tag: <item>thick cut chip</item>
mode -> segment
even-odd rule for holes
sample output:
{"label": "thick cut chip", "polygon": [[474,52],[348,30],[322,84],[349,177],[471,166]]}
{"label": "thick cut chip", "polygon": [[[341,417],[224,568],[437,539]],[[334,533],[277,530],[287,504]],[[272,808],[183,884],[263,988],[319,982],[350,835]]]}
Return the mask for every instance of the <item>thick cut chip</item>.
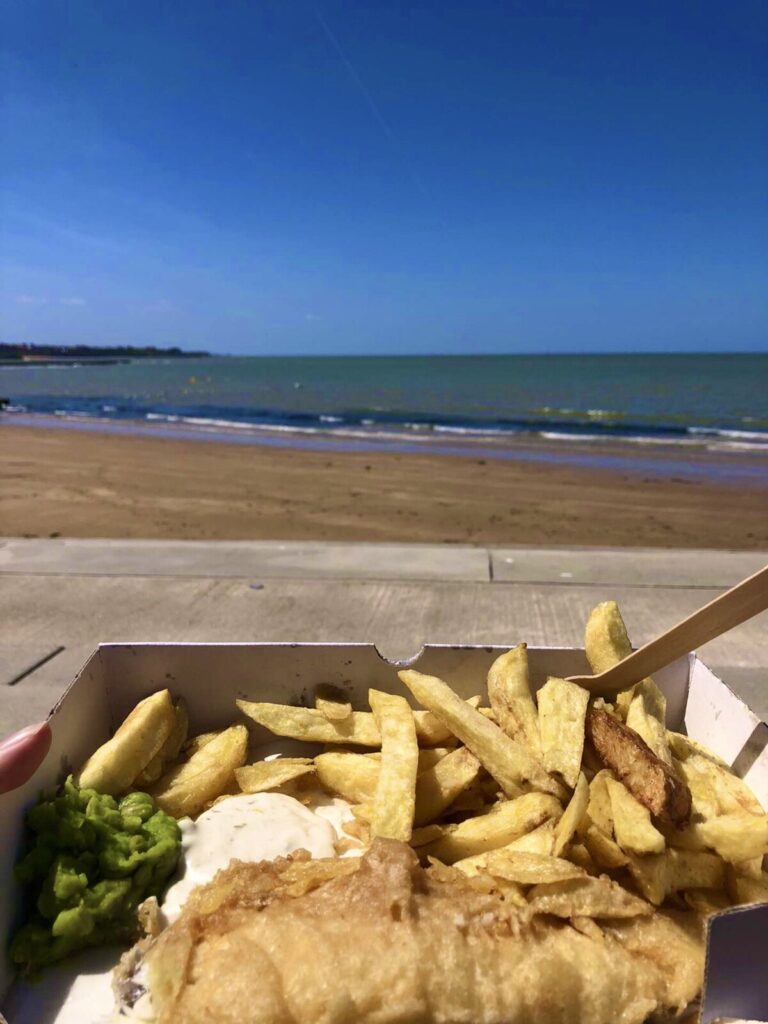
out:
{"label": "thick cut chip", "polygon": [[602,868],[613,869],[626,865],[628,861],[628,857],[615,841],[594,825],[590,825],[580,836],[584,845],[595,862]]}
{"label": "thick cut chip", "polygon": [[725,881],[725,871],[723,861],[715,855],[702,851],[679,850],[668,847],[664,853],[646,856],[629,855],[628,868],[639,890],[646,899],[655,905],[660,905],[668,895],[681,890],[692,889],[722,889]]}
{"label": "thick cut chip", "polygon": [[680,764],[680,769],[687,781],[692,778],[699,780],[699,789],[704,792],[708,791],[717,808],[717,814],[729,814],[744,811],[751,814],[762,815],[764,811],[760,803],[747,785],[727,768],[721,766],[707,757],[697,753],[689,756]]}
{"label": "thick cut chip", "polygon": [[442,680],[411,670],[399,671],[399,677],[419,702],[430,711],[467,746],[499,784],[507,796],[513,797],[519,795],[523,784],[528,781],[536,788],[546,793],[561,794],[561,787],[546,772],[541,764],[524,744],[510,738],[496,725],[466,703]]}
{"label": "thick cut chip", "polygon": [[[553,856],[555,819],[548,819],[539,826],[509,843],[491,852],[528,853],[549,857]],[[453,866],[467,875],[474,875],[485,869],[490,852],[489,852],[467,857],[455,862]]]}
{"label": "thick cut chip", "polygon": [[717,755],[702,744],[686,735],[667,730],[667,737],[668,744],[672,753],[678,760],[683,761],[693,754],[698,754],[712,761],[724,769],[729,770],[729,766]]}
{"label": "thick cut chip", "polygon": [[352,711],[352,707],[350,702],[344,702],[317,696],[315,702],[317,710],[329,721],[334,722],[343,722],[350,718]]}
{"label": "thick cut chip", "polygon": [[148,790],[163,811],[176,818],[196,815],[208,804],[224,793],[233,782],[235,770],[243,765],[247,756],[248,732],[244,725],[235,725],[221,732],[201,749],[195,752],[189,760],[173,768]]}
{"label": "thick cut chip", "polygon": [[758,816],[743,812],[727,814],[710,820],[692,824],[691,829],[701,840],[703,845],[713,850],[725,860],[733,863],[737,863],[761,857],[768,853],[768,815]]}
{"label": "thick cut chip", "polygon": [[369,700],[381,736],[382,746],[379,777],[374,797],[371,830],[373,836],[399,840],[407,842],[411,839],[414,821],[416,779],[418,771],[418,747],[412,710],[404,697],[370,689]]}
{"label": "thick cut chip", "polygon": [[174,706],[175,724],[164,744],[135,780],[135,785],[141,788],[157,780],[165,769],[177,759],[187,739],[188,725],[188,714],[185,701],[179,697]]}
{"label": "thick cut chip", "polygon": [[661,853],[665,847],[665,837],[652,825],[649,810],[637,801],[622,783],[612,778],[606,778],[606,785],[610,797],[615,837],[619,846],[626,852],[642,855]]}
{"label": "thick cut chip", "polygon": [[[373,713],[355,711],[343,721],[329,721],[322,712],[315,709],[241,700],[236,700],[237,705],[244,714],[276,735],[313,742],[340,744],[369,747],[381,747],[381,738]],[[418,737],[427,745],[434,746],[450,741],[451,733],[437,718],[428,712],[415,712],[413,716]]]}
{"label": "thick cut chip", "polygon": [[580,774],[585,737],[585,720],[589,698],[588,691],[573,683],[553,677],[538,691],[538,708],[542,755],[545,768],[550,772],[558,772],[571,788],[575,787]]}
{"label": "thick cut chip", "polygon": [[601,761],[610,768],[637,800],[651,811],[658,819],[674,824],[681,824],[688,820],[691,810],[691,794],[689,788],[668,764],[658,758],[637,733],[605,711],[593,708],[587,711],[586,724],[587,736]]}
{"label": "thick cut chip", "polygon": [[759,878],[755,879],[741,875],[729,866],[726,871],[726,884],[728,893],[732,901],[736,904],[768,903],[768,873],[762,872]]}
{"label": "thick cut chip", "polygon": [[416,796],[414,824],[423,825],[437,818],[464,791],[470,786],[478,776],[481,766],[479,760],[465,747],[459,747],[437,762],[434,766],[420,773],[416,781]]}
{"label": "thick cut chip", "polygon": [[574,792],[562,816],[555,826],[554,855],[560,856],[572,839],[585,817],[589,803],[589,787],[585,775],[580,772]]}
{"label": "thick cut chip", "polygon": [[428,845],[440,839],[444,833],[444,827],[435,824],[431,824],[426,826],[413,829],[410,844],[413,848],[420,848]]}
{"label": "thick cut chip", "polygon": [[252,794],[273,790],[300,777],[307,775],[315,771],[315,767],[310,759],[300,758],[282,758],[270,761],[264,761],[236,768],[234,773],[237,784],[243,793]]}
{"label": "thick cut chip", "polygon": [[601,769],[593,778],[589,785],[589,799],[585,824],[585,828],[592,824],[608,837],[613,837],[614,833],[613,826],[613,816],[610,797],[606,783],[608,779],[613,779],[612,774],[609,769]]}
{"label": "thick cut chip", "polygon": [[588,619],[585,632],[585,652],[593,673],[598,674],[609,669],[631,654],[632,648],[623,619],[615,601],[608,601],[598,604],[592,611]]}
{"label": "thick cut chip", "polygon": [[546,883],[535,886],[528,895],[532,912],[568,918],[577,917],[600,918],[626,918],[640,916],[648,916],[653,913],[653,908],[646,902],[634,896],[617,883],[604,876],[598,877],[585,876],[569,881]]}
{"label": "thick cut chip", "polygon": [[165,689],[153,694],[139,702],[119,727],[110,740],[96,750],[81,769],[74,781],[82,788],[92,788],[101,793],[114,796],[123,793],[131,787],[137,777],[161,749],[175,727],[176,715],[169,691]]}
{"label": "thick cut chip", "polygon": [[562,809],[558,800],[549,794],[529,793],[512,800],[500,803],[489,813],[470,818],[455,826],[447,828],[443,837],[429,849],[429,854],[448,864],[504,846],[540,825],[547,819],[560,817]]}
{"label": "thick cut chip", "polygon": [[187,759],[214,739],[220,734],[222,730],[217,730],[199,734],[189,739],[183,746],[183,754]]}
{"label": "thick cut chip", "polygon": [[648,678],[636,685],[633,696],[626,715],[626,724],[640,736],[659,759],[671,765],[671,754],[667,739],[665,722],[666,714],[666,699],[652,679]]}
{"label": "thick cut chip", "polygon": [[563,881],[583,877],[584,871],[565,859],[537,854],[503,849],[489,852],[484,869],[491,875],[525,885]]}
{"label": "thick cut chip", "polygon": [[359,803],[373,798],[379,778],[380,760],[375,760],[366,755],[346,752],[330,752],[315,756],[315,763],[318,780],[323,787],[353,803]]}
{"label": "thick cut chip", "polygon": [[522,740],[536,754],[540,754],[540,744],[537,708],[530,689],[528,665],[527,645],[523,643],[503,654],[494,661],[488,673],[487,686],[490,703],[498,725],[510,738]]}

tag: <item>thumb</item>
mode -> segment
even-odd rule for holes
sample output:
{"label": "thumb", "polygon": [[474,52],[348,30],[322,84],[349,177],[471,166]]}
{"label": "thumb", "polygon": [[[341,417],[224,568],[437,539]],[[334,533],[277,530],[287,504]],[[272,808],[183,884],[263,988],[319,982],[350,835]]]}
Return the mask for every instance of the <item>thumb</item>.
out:
{"label": "thumb", "polygon": [[52,734],[46,721],[25,728],[11,735],[0,743],[0,793],[8,792],[21,786],[31,777],[43,761],[50,747]]}

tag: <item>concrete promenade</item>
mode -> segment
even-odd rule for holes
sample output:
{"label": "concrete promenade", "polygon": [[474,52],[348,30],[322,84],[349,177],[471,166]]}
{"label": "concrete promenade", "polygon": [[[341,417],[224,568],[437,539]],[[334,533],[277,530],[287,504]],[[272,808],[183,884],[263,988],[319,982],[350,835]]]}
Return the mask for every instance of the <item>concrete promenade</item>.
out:
{"label": "concrete promenade", "polygon": [[[582,645],[585,619],[594,603],[611,597],[619,602],[635,645],[639,645],[768,562],[768,553],[643,549],[548,548],[482,548],[455,546],[319,543],[0,539],[0,735],[44,716],[99,641],[373,641],[387,657],[409,657],[425,642]],[[762,718],[768,718],[768,613],[763,614],[703,648],[700,655]]]}

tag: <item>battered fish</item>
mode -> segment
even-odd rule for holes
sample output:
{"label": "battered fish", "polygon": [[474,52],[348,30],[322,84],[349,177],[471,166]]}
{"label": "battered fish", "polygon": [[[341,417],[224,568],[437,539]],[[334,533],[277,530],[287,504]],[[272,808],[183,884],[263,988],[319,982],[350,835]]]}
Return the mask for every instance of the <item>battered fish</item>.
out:
{"label": "battered fish", "polygon": [[[701,925],[694,916],[654,912],[641,900],[631,908],[635,916],[576,927],[546,911],[546,899],[521,908],[485,877],[486,886],[446,868],[423,870],[407,844],[379,839],[361,861],[310,862],[301,854],[275,862],[252,864],[234,862],[211,883],[194,891],[178,921],[127,957],[119,990],[134,1001],[148,988],[156,1024],[480,1024],[640,1024],[653,1013],[681,1011],[698,993],[703,977],[704,949]],[[301,885],[302,861],[307,870],[307,884]],[[326,880],[340,869],[345,875]]]}

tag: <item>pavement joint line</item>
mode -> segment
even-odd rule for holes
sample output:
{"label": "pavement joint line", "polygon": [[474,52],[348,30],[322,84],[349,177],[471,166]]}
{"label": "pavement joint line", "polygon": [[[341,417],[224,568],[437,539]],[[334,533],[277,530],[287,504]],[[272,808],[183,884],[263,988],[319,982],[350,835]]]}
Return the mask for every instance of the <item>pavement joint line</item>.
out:
{"label": "pavement joint line", "polygon": [[264,583],[271,581],[289,582],[320,582],[326,580],[362,583],[407,584],[449,584],[465,586],[471,584],[492,584],[497,587],[538,586],[566,588],[579,587],[597,588],[615,586],[631,589],[644,590],[656,589],[722,592],[729,589],[728,585],[685,583],[680,584],[664,582],[638,583],[619,581],[564,579],[551,580],[525,579],[514,580],[499,579],[492,575],[488,578],[463,578],[431,576],[399,577],[368,575],[352,575],[323,573],[299,575],[295,574],[282,575],[260,572],[242,575],[216,574],[116,572],[57,572],[26,570],[13,571],[0,570],[0,578],[21,578],[25,577],[48,578],[115,579],[201,580],[208,579],[226,582],[248,581],[259,575]]}

